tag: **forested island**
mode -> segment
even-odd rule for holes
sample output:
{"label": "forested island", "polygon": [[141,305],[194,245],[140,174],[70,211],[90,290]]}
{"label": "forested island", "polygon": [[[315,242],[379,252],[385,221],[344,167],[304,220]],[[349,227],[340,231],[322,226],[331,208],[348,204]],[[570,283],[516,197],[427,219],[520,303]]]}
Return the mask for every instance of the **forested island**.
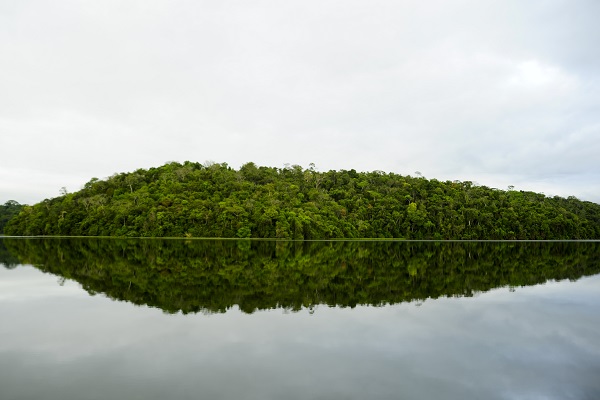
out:
{"label": "forested island", "polygon": [[283,168],[268,167],[247,163],[238,170],[221,163],[171,162],[159,167],[116,174],[104,180],[93,178],[79,191],[23,207],[5,226],[4,233],[8,235],[56,235],[79,236],[267,238],[307,240],[349,238],[450,239],[504,240],[554,240],[600,239],[600,205],[575,198],[550,197],[529,191],[503,190],[477,185],[469,181],[442,181],[379,171],[361,172],[350,170],[319,172],[312,166],[306,169],[296,165]]}

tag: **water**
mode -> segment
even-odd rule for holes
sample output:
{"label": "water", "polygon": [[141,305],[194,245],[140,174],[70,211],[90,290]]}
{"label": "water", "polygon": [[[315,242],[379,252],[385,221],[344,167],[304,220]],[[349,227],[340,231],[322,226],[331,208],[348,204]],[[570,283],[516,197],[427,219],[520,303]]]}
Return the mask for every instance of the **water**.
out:
{"label": "water", "polygon": [[0,248],[0,356],[0,399],[9,399],[409,399],[600,399],[600,244],[592,242],[540,243],[277,242],[51,239],[3,239]]}

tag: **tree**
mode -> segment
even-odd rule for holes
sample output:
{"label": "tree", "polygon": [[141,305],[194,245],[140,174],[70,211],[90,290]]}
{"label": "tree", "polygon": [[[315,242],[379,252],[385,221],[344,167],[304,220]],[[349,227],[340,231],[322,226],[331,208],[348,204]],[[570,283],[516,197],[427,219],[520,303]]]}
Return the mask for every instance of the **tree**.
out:
{"label": "tree", "polygon": [[4,205],[0,205],[0,234],[4,233],[4,229],[8,222],[22,210],[23,206],[14,200],[8,200]]}
{"label": "tree", "polygon": [[[11,201],[3,206],[5,233],[17,235],[91,235],[160,237],[165,236],[285,238],[306,239],[353,238],[459,239],[600,239],[600,205],[573,198],[548,198],[542,194],[512,190],[504,191],[480,186],[469,181],[440,181],[377,171],[370,172],[338,171],[318,172],[312,164],[307,170],[297,165],[278,168],[259,166],[249,161],[236,171],[224,163],[201,164],[189,162],[182,164],[173,162],[149,170],[139,169],[131,173],[116,174],[104,180],[93,178],[79,192],[67,193],[65,189],[60,197],[45,200],[33,206],[15,210]],[[15,212],[6,217],[9,208]]]}

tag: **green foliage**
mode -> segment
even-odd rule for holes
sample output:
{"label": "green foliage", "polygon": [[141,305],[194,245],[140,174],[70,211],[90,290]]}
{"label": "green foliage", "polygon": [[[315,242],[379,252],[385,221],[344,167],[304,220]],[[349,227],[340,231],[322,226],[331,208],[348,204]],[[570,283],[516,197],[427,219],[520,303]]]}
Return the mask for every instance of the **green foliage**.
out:
{"label": "green foliage", "polygon": [[17,202],[13,200],[8,200],[4,205],[0,205],[0,234],[4,233],[5,226],[7,225],[8,221],[18,214],[22,210],[23,206]]}
{"label": "green foliage", "polygon": [[0,257],[16,258],[23,264],[31,264],[40,270],[78,281],[90,294],[103,293],[111,298],[160,308],[170,313],[222,312],[236,305],[246,312],[262,309],[283,308],[294,310],[321,304],[344,307],[353,307],[359,304],[380,305],[422,300],[444,296],[469,296],[498,287],[516,287],[541,283],[548,280],[575,279],[600,272],[600,242],[460,242],[346,241],[313,242],[226,240],[55,239],[13,239],[0,240],[11,253],[0,251]]}
{"label": "green foliage", "polygon": [[311,239],[351,238],[458,239],[492,239],[496,240],[527,239],[600,239],[600,205],[574,198],[548,197],[537,193],[511,190],[505,191],[475,185],[471,182],[445,181],[380,172],[333,171],[323,172],[294,166],[281,169],[247,163],[237,171],[224,164],[203,165],[190,162],[182,164],[174,162],[157,168],[113,175],[103,181],[93,177],[82,190],[26,207],[7,224],[6,234],[21,235],[118,236],[123,237],[201,237]]}

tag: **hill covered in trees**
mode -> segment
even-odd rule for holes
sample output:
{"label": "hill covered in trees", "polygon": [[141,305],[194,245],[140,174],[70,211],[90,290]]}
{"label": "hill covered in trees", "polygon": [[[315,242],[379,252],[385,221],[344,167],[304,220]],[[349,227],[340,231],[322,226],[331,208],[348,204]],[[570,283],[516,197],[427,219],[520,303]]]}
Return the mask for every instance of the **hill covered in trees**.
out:
{"label": "hill covered in trees", "polygon": [[358,172],[351,170],[321,172],[296,166],[283,168],[261,167],[249,162],[236,170],[225,164],[204,165],[192,162],[179,163],[173,162],[157,168],[139,169],[134,172],[116,174],[104,180],[93,178],[81,190],[26,207],[5,226],[5,233],[11,235],[59,235],[161,237],[226,237],[304,239],[360,238],[446,239],[600,239],[600,205],[574,198],[550,197],[534,192],[495,189],[476,185],[468,181],[441,181],[381,172]]}

